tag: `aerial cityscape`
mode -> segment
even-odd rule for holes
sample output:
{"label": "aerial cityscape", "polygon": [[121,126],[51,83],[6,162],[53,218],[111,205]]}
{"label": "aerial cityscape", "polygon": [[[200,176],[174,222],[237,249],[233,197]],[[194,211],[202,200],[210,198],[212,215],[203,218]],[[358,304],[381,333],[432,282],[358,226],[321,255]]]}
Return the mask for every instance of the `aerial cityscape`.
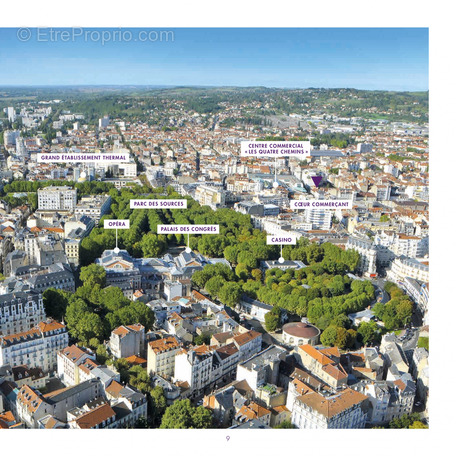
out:
{"label": "aerial cityscape", "polygon": [[[40,78],[15,84],[0,77],[0,429],[230,429],[355,429],[427,429],[429,425],[429,91],[424,88],[367,87],[297,84],[236,83],[215,85],[202,78],[200,83],[105,81],[42,83],[43,71],[37,70]],[[172,39],[178,44],[178,29]]]}

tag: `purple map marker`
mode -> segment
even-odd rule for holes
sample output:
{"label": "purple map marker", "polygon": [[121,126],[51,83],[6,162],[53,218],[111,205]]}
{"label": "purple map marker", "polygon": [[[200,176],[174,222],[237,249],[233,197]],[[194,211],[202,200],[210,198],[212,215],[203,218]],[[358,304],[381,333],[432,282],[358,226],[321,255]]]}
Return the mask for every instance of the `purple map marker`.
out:
{"label": "purple map marker", "polygon": [[316,187],[318,187],[319,183],[321,182],[322,178],[321,176],[314,176],[316,177],[312,177],[312,179]]}

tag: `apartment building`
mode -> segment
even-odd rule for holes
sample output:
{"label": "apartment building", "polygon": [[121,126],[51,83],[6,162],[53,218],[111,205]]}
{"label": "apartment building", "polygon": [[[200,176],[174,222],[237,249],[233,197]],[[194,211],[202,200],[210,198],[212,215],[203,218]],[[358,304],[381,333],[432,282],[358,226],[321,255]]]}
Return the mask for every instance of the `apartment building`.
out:
{"label": "apartment building", "polygon": [[175,368],[175,359],[177,354],[181,349],[181,343],[174,337],[166,337],[168,338],[159,339],[148,343],[147,362],[147,370],[150,375],[157,374],[163,377],[168,378],[174,376]]}
{"label": "apartment building", "polygon": [[66,347],[57,353],[57,372],[59,377],[65,385],[70,386],[75,385],[80,383],[79,366],[82,364],[88,359],[95,361],[96,357],[89,349],[79,347],[76,345],[72,345]]}
{"label": "apartment building", "polygon": [[348,379],[348,375],[340,363],[340,354],[337,347],[327,348],[317,348],[309,344],[298,346],[297,354],[303,367],[310,372],[311,372],[326,384],[335,389],[347,384]]}
{"label": "apartment building", "polygon": [[377,251],[372,242],[352,237],[349,237],[346,245],[346,249],[352,249],[360,254],[360,260],[357,266],[357,270],[361,273],[366,274],[375,274],[376,272]]}
{"label": "apartment building", "polygon": [[412,373],[416,381],[416,394],[419,399],[425,404],[427,404],[428,397],[429,391],[429,352],[425,348],[421,347],[416,347],[413,354],[411,366],[412,366]]}
{"label": "apartment building", "polygon": [[104,117],[99,119],[99,127],[100,129],[104,129],[108,127],[110,123],[110,119],[109,116],[104,116]]}
{"label": "apartment building", "polygon": [[4,412],[0,412],[0,429],[19,429],[24,428],[24,424],[21,422],[16,420],[13,413],[10,411],[2,411]]}
{"label": "apartment building", "polygon": [[227,343],[234,343],[235,347],[239,350],[239,362],[243,362],[252,356],[261,351],[262,343],[262,335],[256,331],[250,330],[246,332],[235,336],[227,340]]}
{"label": "apartment building", "polygon": [[269,347],[251,357],[237,366],[236,379],[238,381],[245,380],[253,391],[256,391],[257,387],[267,383],[274,384],[278,384],[279,366],[280,362],[285,360],[287,353],[286,349],[276,346],[269,346]]}
{"label": "apartment building", "polygon": [[304,219],[306,223],[311,224],[312,229],[321,230],[330,230],[331,226],[332,211],[325,209],[313,208],[304,210]]}
{"label": "apartment building", "polygon": [[429,250],[429,239],[427,236],[422,238],[415,236],[410,236],[403,234],[398,234],[395,239],[394,243],[392,245],[391,249],[396,256],[405,256],[411,258],[423,257],[428,254]]}
{"label": "apartment building", "polygon": [[429,186],[427,185],[408,185],[405,190],[405,194],[410,197],[408,198],[414,199],[418,199],[426,201],[430,200],[429,199]]}
{"label": "apartment building", "polygon": [[213,362],[210,380],[210,384],[216,385],[220,381],[226,382],[227,381],[234,380],[236,374],[237,366],[241,359],[241,354],[235,343],[231,343],[215,349],[213,356]]}
{"label": "apartment building", "polygon": [[86,357],[83,362],[75,363],[75,378],[78,383],[77,384],[85,382],[92,379],[96,379],[100,381],[103,389],[105,389],[114,381],[120,381],[120,374],[117,370],[113,370],[106,366],[100,364],[92,358]]}
{"label": "apartment building", "polygon": [[49,375],[46,375],[40,367],[29,368],[27,365],[21,365],[12,368],[13,379],[17,386],[19,388],[26,384],[34,388],[43,388],[46,386],[46,382],[49,378]]}
{"label": "apartment building", "polygon": [[80,244],[82,239],[78,238],[80,239],[66,239],[64,245],[66,258],[67,258],[69,263],[75,265],[76,267],[79,266],[79,256]]}
{"label": "apartment building", "polygon": [[24,282],[30,286],[33,290],[39,293],[43,293],[46,289],[51,288],[61,289],[66,291],[73,292],[75,291],[75,285],[74,274],[69,263],[57,263],[40,269],[37,273],[24,280]]}
{"label": "apartment building", "polygon": [[357,152],[362,153],[368,153],[372,152],[373,148],[372,144],[366,143],[358,143],[357,146]]}
{"label": "apartment building", "polygon": [[268,409],[257,403],[252,401],[247,404],[241,406],[239,410],[234,417],[233,424],[242,424],[251,421],[255,419],[264,425],[268,427],[271,421],[272,412]]}
{"label": "apartment building", "polygon": [[234,415],[239,408],[253,399],[253,391],[250,389],[245,381],[234,381],[204,397],[203,402],[204,407],[211,410],[214,420],[223,427],[231,426]]}
{"label": "apartment building", "polygon": [[75,407],[80,407],[89,402],[95,399],[104,397],[104,392],[101,384],[99,380],[93,379],[83,383],[50,393],[44,395],[26,385],[21,388],[17,395],[16,402],[18,417],[25,423],[28,428],[40,428],[40,422],[46,417],[50,417],[61,422],[65,426],[67,418],[67,411]]}
{"label": "apartment building", "polygon": [[64,242],[65,254],[69,262],[75,266],[79,266],[79,255],[80,245],[83,239],[88,235],[95,226],[95,219],[85,215],[77,215],[66,221],[64,228],[64,235],[65,237]]}
{"label": "apartment building", "polygon": [[373,425],[379,425],[384,424],[396,418],[399,418],[412,412],[416,389],[414,382],[399,379],[394,381],[384,381],[360,382],[353,386],[353,389],[362,393],[368,397],[371,405],[368,410],[367,422]]}
{"label": "apartment building", "polygon": [[132,395],[128,397],[120,397],[114,400],[109,401],[101,400],[95,400],[86,404],[81,407],[75,407],[67,412],[67,420],[69,429],[100,429],[131,428],[135,426],[139,418],[147,419],[147,401],[145,395],[131,391]]}
{"label": "apartment building", "polygon": [[63,186],[59,187],[55,186],[50,186],[42,189],[38,189],[37,193],[38,197],[38,210],[59,211],[74,211],[77,201],[77,190],[67,186]]}
{"label": "apartment building", "polygon": [[20,138],[20,131],[18,130],[8,130],[4,132],[4,143],[5,147],[9,147],[15,145],[18,138]]}
{"label": "apartment building", "polygon": [[43,235],[37,236],[30,235],[25,237],[24,242],[25,251],[28,264],[36,264],[40,266],[49,266],[58,263],[67,263],[67,258],[65,254],[65,247],[64,243],[57,234],[48,233]]}
{"label": "apartment building", "polygon": [[389,267],[392,262],[396,256],[392,250],[393,243],[394,243],[397,235],[394,231],[390,230],[376,232],[374,242],[374,248],[376,249],[377,255],[376,257],[377,265],[384,267]]}
{"label": "apartment building", "polygon": [[81,239],[90,234],[91,230],[95,227],[95,220],[93,217],[86,215],[75,215],[65,220],[64,231],[64,235],[65,239],[71,238],[81,238]]}
{"label": "apartment building", "polygon": [[0,336],[0,365],[9,364],[14,367],[15,366],[26,364],[30,367],[40,367],[46,372],[57,369],[57,353],[62,349],[68,345],[68,333],[66,327],[62,324],[51,319],[39,323],[30,330],[5,336]]}
{"label": "apartment building", "polygon": [[123,420],[118,420],[115,412],[108,402],[102,402],[100,405],[96,403],[92,405],[91,403],[85,404],[81,407],[75,407],[67,412],[67,421],[70,429],[112,429],[118,427]]}
{"label": "apartment building", "polygon": [[349,388],[345,388],[341,393],[326,395],[310,390],[299,396],[295,400],[292,407],[291,421],[298,429],[357,429],[365,427],[367,419],[367,396]]}
{"label": "apartment building", "polygon": [[371,190],[375,195],[377,200],[379,201],[383,201],[390,200],[391,194],[391,188],[389,185],[385,185],[377,184],[379,185],[374,185],[371,189]]}
{"label": "apartment building", "polygon": [[416,303],[418,308],[423,315],[427,310],[426,289],[426,284],[417,281],[409,277],[405,277],[404,282],[403,280],[402,286],[405,291],[412,299]]}
{"label": "apartment building", "polygon": [[113,174],[119,176],[127,178],[135,178],[137,175],[137,165],[134,161],[130,159],[132,161],[128,163],[120,163],[117,165],[112,166],[111,164],[110,168],[113,170]]}
{"label": "apartment building", "polygon": [[0,295],[0,335],[9,335],[27,331],[46,318],[42,295],[33,291],[26,292],[17,292]]}
{"label": "apartment building", "polygon": [[199,202],[202,206],[206,205],[210,207],[214,210],[225,206],[225,192],[223,188],[213,186],[203,185],[199,185],[195,192],[195,200]]}
{"label": "apartment building", "polygon": [[[234,210],[243,214],[247,214],[249,215],[262,217],[265,216],[264,209],[265,209],[263,204],[259,204],[252,201],[243,201],[234,203]],[[276,216],[280,212],[280,208],[277,207],[278,210]]]}
{"label": "apartment building", "polygon": [[176,355],[174,380],[187,382],[194,396],[201,394],[207,386],[217,386],[217,381],[224,381],[233,380],[239,360],[239,351],[234,343],[215,349],[206,345],[194,347],[188,350],[183,349]]}
{"label": "apartment building", "polygon": [[75,207],[74,212],[76,217],[86,216],[91,218],[95,220],[95,223],[98,223],[103,216],[109,212],[111,204],[111,197],[108,195],[92,195],[88,196],[83,196],[80,200]]}
{"label": "apartment building", "polygon": [[112,331],[109,342],[109,348],[112,355],[116,358],[127,358],[134,355],[139,356],[144,355],[145,339],[145,327],[138,323],[137,324],[125,326],[120,326]]}
{"label": "apartment building", "polygon": [[115,411],[117,406],[121,407],[124,411],[123,415],[126,415],[126,424],[134,425],[141,417],[146,418],[147,416],[147,400],[146,396],[138,392],[129,385],[122,385],[117,381],[113,381],[105,390],[106,395]]}
{"label": "apartment building", "polygon": [[243,176],[239,175],[235,176],[231,175],[226,179],[227,190],[231,192],[242,193],[248,193],[253,194],[261,192],[264,188],[264,184],[258,181],[253,180]]}
{"label": "apartment building", "polygon": [[429,295],[429,285],[430,284],[426,283],[421,286],[420,297],[418,301],[418,308],[425,317],[426,317],[428,309]]}
{"label": "apartment building", "polygon": [[393,261],[390,269],[387,274],[388,279],[396,283],[400,284],[408,277],[422,282],[429,283],[429,265],[428,261],[420,261],[415,259],[402,256],[397,258]]}

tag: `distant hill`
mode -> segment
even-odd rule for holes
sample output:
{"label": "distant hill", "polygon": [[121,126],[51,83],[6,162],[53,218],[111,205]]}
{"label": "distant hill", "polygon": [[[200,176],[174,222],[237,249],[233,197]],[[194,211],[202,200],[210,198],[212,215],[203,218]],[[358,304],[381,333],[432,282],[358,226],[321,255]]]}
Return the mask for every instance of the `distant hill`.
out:
{"label": "distant hill", "polygon": [[351,88],[329,89],[321,88],[291,89],[260,87],[227,87],[134,85],[118,86],[114,85],[100,86],[72,86],[0,87],[0,108],[4,108],[12,103],[24,101],[38,101],[62,99],[73,112],[90,112],[94,116],[106,114],[114,115],[122,113],[122,99],[131,109],[131,104],[142,99],[149,108],[160,107],[169,100],[182,100],[187,110],[202,113],[216,113],[222,110],[227,103],[258,102],[258,108],[250,115],[257,116],[316,113],[332,114],[344,117],[360,117],[368,119],[386,119],[394,121],[428,122],[429,92],[412,92],[370,91]]}

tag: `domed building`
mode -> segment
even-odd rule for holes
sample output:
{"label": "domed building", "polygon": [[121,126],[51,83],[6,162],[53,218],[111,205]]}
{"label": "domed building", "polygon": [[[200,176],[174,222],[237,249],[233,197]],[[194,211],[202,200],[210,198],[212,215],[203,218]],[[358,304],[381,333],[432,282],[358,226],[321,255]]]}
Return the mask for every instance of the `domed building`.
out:
{"label": "domed building", "polygon": [[304,322],[294,322],[285,324],[282,329],[282,338],[284,343],[294,346],[298,346],[306,344],[317,345],[319,341],[320,330],[314,326]]}

